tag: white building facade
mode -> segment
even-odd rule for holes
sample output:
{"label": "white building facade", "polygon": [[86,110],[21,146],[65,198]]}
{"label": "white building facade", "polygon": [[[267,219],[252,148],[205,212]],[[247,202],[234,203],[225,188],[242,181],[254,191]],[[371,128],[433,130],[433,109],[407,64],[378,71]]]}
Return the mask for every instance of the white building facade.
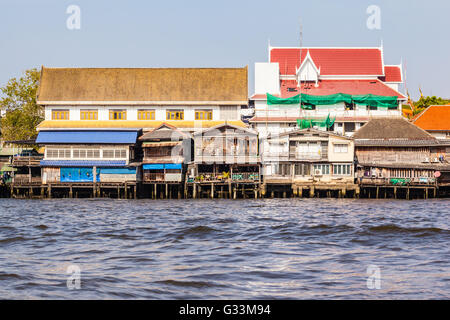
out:
{"label": "white building facade", "polygon": [[[283,133],[297,127],[297,120],[311,120],[324,121],[328,116],[334,120],[334,124],[328,128],[318,127],[318,129],[332,131],[337,134],[350,136],[372,118],[381,117],[401,117],[401,103],[407,98],[398,91],[403,81],[401,65],[384,65],[383,48],[301,48],[269,47],[269,62],[255,63],[255,91],[251,99],[254,105],[254,115],[250,122],[253,128],[257,130],[262,138],[270,133]],[[282,100],[302,95],[323,97],[342,94],[358,98],[357,102],[339,101],[327,104],[308,105],[306,109],[301,101],[302,96],[299,103],[285,104],[269,104],[267,93]],[[370,97],[374,99],[388,99],[392,101],[389,106],[372,102],[361,102],[362,97]]]}

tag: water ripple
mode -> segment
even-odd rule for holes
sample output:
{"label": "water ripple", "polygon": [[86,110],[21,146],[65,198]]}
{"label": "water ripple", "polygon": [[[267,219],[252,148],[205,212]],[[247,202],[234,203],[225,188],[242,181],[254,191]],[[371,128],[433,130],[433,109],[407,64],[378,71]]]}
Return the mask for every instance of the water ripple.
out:
{"label": "water ripple", "polygon": [[[230,201],[225,199],[160,201],[144,200],[79,199],[26,200],[0,199],[0,298],[9,299],[234,299],[435,299],[450,298],[450,252],[447,247],[450,240],[450,200],[411,201],[351,199],[254,199]],[[373,291],[366,288],[368,265],[378,265],[381,270],[382,289]],[[67,290],[67,267],[77,265],[81,271],[81,290]]]}

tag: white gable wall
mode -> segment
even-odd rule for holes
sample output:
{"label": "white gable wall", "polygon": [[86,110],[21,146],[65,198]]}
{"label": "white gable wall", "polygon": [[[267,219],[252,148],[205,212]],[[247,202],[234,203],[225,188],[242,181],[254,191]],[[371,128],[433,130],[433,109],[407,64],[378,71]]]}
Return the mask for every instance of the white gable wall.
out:
{"label": "white gable wall", "polygon": [[264,94],[268,93],[273,94],[280,94],[280,80],[279,63],[255,63],[255,94]]}

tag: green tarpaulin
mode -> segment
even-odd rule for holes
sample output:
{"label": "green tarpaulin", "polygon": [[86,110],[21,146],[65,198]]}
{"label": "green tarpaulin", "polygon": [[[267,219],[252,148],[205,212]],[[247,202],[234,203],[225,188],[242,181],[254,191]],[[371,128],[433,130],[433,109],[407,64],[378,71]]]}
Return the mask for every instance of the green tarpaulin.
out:
{"label": "green tarpaulin", "polygon": [[280,98],[267,93],[267,101],[268,105],[285,105],[302,104],[302,109],[312,109],[312,105],[331,105],[339,103],[352,103],[366,105],[376,107],[396,108],[398,104],[396,96],[381,96],[369,94],[365,95],[352,95],[341,93],[330,95],[323,95],[321,96],[317,95],[299,94],[289,98]]}
{"label": "green tarpaulin", "polygon": [[327,117],[325,120],[315,119],[297,119],[297,124],[300,129],[302,129],[311,128],[315,126],[322,127],[330,128],[332,127],[334,123],[336,118],[332,119],[331,119],[329,113]]}

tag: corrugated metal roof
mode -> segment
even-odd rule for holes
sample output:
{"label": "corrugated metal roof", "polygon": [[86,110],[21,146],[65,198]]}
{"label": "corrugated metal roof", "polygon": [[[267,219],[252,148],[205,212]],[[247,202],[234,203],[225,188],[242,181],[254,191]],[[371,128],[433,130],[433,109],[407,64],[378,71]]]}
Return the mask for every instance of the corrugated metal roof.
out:
{"label": "corrugated metal roof", "polygon": [[68,144],[66,143],[74,144],[78,143],[85,144],[132,144],[136,143],[138,131],[116,131],[110,130],[112,131],[40,131],[36,140],[36,144]]}
{"label": "corrugated metal roof", "polygon": [[109,161],[79,160],[41,160],[40,165],[44,167],[95,167],[93,166],[102,167],[122,167],[126,166],[126,161],[119,161],[113,160]]}

